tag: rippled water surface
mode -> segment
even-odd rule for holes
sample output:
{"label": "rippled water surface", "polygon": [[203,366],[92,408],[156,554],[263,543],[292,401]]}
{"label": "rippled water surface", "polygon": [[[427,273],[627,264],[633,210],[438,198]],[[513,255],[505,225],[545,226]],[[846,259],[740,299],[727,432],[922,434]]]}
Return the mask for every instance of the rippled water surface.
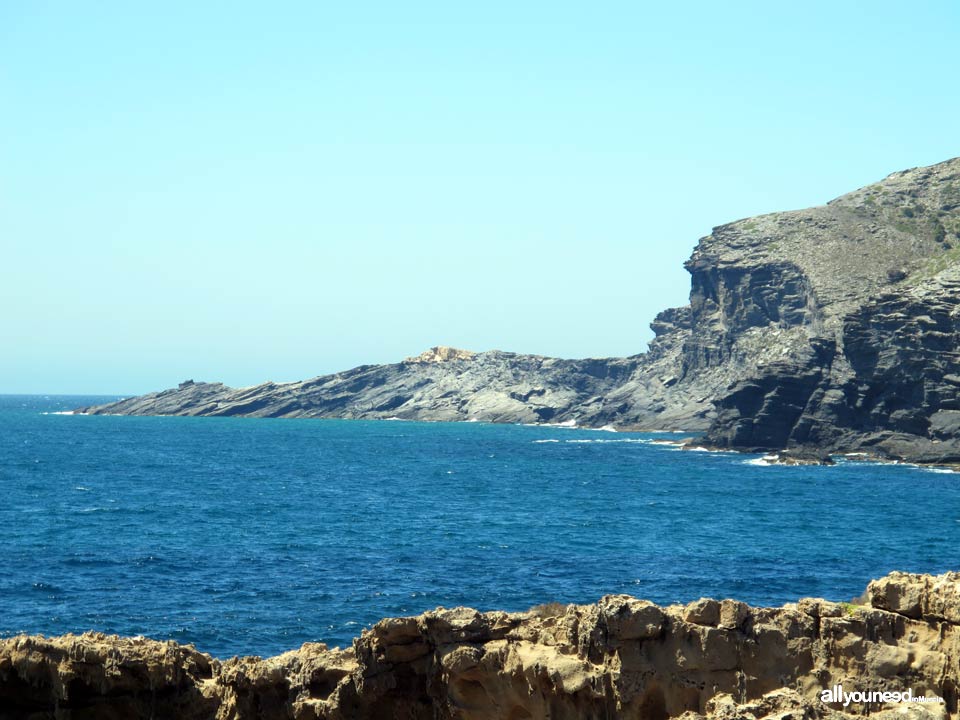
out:
{"label": "rippled water surface", "polygon": [[591,602],[605,594],[625,592],[662,603],[728,595],[754,603],[777,604],[812,595],[845,601],[861,593],[869,579],[895,569],[936,572],[960,567],[960,475],[902,466],[844,463],[835,467],[763,467],[754,456],[693,452],[650,442],[658,436],[538,427],[357,421],[96,417],[52,414],[93,401],[89,398],[0,396],[0,634],[98,630],[188,641],[216,655],[273,654],[310,640],[342,645],[382,616],[414,614],[439,605],[518,610],[548,601]]}

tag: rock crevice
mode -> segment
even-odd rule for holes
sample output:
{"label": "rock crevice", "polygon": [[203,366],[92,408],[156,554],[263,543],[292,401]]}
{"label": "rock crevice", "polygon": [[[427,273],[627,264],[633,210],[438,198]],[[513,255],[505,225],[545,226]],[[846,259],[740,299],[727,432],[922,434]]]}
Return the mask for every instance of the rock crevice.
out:
{"label": "rock crevice", "polygon": [[[861,605],[807,598],[780,608],[754,608],[738,601],[702,599],[684,606],[662,607],[624,595],[607,596],[594,605],[544,605],[526,613],[480,612],[465,608],[440,609],[415,617],[385,619],[363,633],[350,649],[340,650],[313,643],[272,658],[243,657],[221,661],[177,643],[95,634],[49,638],[21,636],[0,641],[0,718],[125,718],[344,720],[372,718],[517,720],[521,718],[683,720],[748,718],[957,717],[960,682],[960,572],[935,576],[895,573],[870,584]],[[943,698],[943,704],[823,703],[821,693],[837,685],[848,691],[902,691]]]}

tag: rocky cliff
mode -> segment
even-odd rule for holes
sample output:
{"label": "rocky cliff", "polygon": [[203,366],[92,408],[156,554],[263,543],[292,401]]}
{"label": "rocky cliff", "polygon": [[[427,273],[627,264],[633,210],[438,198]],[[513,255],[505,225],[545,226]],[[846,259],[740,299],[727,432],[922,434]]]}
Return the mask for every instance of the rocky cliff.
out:
{"label": "rocky cliff", "polygon": [[122,400],[108,405],[78,409],[90,414],[225,416],[372,419],[394,418],[431,421],[467,421],[543,423],[567,423],[596,427],[612,424],[657,429],[706,429],[712,408],[705,396],[695,401],[686,389],[671,393],[669,385],[677,381],[674,372],[679,347],[658,361],[648,356],[575,360],[493,351],[477,353],[453,348],[436,347],[396,364],[363,366],[344,372],[294,383],[271,383],[237,389],[218,383],[182,382],[177,388]]}
{"label": "rocky cliff", "polygon": [[958,408],[957,302],[960,225],[960,158],[934,166],[896,173],[881,182],[839,198],[822,207],[749,219],[719,228],[701,242],[688,266],[693,276],[692,311],[696,319],[684,357],[692,371],[721,363],[745,345],[773,351],[716,398],[717,415],[708,433],[708,441],[727,448],[768,450],[794,446],[815,446],[837,451],[862,451],[921,462],[958,462],[960,454],[954,414]]}
{"label": "rocky cliff", "polygon": [[956,291],[960,285],[960,158],[929,167],[904,171],[816,208],[765,215],[720,226],[700,241],[686,266],[691,276],[690,304],[660,313],[651,324],[657,336],[646,353],[628,358],[565,360],[492,351],[483,354],[438,347],[398,364],[366,367],[302,382],[234,389],[218,384],[196,383],[84,411],[96,413],[483,420],[497,422],[563,422],[656,430],[705,430],[708,445],[746,450],[816,447],[829,452],[864,451],[880,456],[935,463],[960,463],[960,340]]}
{"label": "rocky cliff", "polygon": [[268,383],[238,390],[218,383],[183,382],[178,388],[124,400],[110,405],[85,409],[89,412],[146,415],[243,416],[262,417],[332,417],[358,419],[395,418],[440,421],[537,422],[565,422],[587,415],[594,415],[608,393],[625,382],[638,365],[636,359],[565,360],[495,351],[476,353],[439,346],[400,363],[360,367],[344,372],[296,383]]}
{"label": "rocky cliff", "polygon": [[[960,572],[936,577],[896,573],[871,583],[864,598],[856,604],[807,599],[779,608],[753,608],[734,600],[701,600],[685,606],[662,607],[624,595],[606,596],[593,606],[541,606],[526,613],[478,612],[463,607],[380,621],[344,651],[313,643],[273,658],[244,657],[222,661],[177,643],[93,634],[52,638],[21,636],[0,641],[0,718],[129,720],[159,718],[194,720],[289,719],[520,720],[526,718],[577,719],[696,720],[853,718],[957,718],[960,698]],[[942,698],[944,703],[824,702],[822,692],[840,684],[845,692],[902,692]]]}

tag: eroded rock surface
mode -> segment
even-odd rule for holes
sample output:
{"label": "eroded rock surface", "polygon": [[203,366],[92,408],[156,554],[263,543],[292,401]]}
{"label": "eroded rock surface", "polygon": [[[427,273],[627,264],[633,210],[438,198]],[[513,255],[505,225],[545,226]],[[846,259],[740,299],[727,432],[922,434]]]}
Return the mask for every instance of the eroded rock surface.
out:
{"label": "eroded rock surface", "polygon": [[[543,606],[526,613],[480,613],[466,608],[440,609],[415,617],[386,619],[364,632],[351,649],[338,650],[314,643],[273,658],[214,659],[186,645],[89,633],[48,639],[22,636],[0,641],[0,718],[175,718],[223,720],[290,718],[337,720],[375,718],[487,720],[635,718],[639,720],[764,718],[895,717],[957,718],[960,695],[960,573],[933,576],[896,573],[871,583],[863,606],[808,598],[781,608],[753,608],[733,600],[700,600],[685,606],[662,607],[624,595],[607,596],[592,606]],[[902,691],[942,697],[944,704],[826,704],[820,694],[838,683],[847,691]]]}

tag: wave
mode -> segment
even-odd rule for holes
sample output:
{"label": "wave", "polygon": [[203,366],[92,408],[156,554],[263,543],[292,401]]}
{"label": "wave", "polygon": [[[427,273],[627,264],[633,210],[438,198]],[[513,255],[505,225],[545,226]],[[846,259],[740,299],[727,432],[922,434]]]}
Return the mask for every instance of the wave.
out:
{"label": "wave", "polygon": [[643,438],[578,438],[576,439],[541,439],[531,441],[536,444],[545,443],[585,444],[612,444],[617,443],[640,444],[650,444],[655,441]]}
{"label": "wave", "polygon": [[673,449],[680,449],[684,447],[684,443],[671,440],[657,439],[654,439],[647,441],[651,444],[657,446],[665,447]]}
{"label": "wave", "polygon": [[776,465],[777,463],[778,456],[774,455],[766,455],[759,458],[754,458],[742,461],[742,464],[757,466],[764,466],[764,467]]}
{"label": "wave", "polygon": [[622,443],[645,444],[650,444],[650,441],[646,439],[630,438],[606,439],[574,439],[564,440],[565,443],[584,444],[605,444]]}

